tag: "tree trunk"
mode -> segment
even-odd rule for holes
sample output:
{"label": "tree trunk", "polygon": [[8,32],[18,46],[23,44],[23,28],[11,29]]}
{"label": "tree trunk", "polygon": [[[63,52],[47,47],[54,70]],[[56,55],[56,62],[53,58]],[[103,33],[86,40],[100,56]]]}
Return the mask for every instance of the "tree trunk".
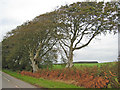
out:
{"label": "tree trunk", "polygon": [[33,73],[38,71],[38,66],[35,61],[33,53],[30,52],[30,59],[32,64],[31,64],[33,71]]}
{"label": "tree trunk", "polygon": [[69,55],[68,62],[66,66],[66,68],[70,68],[73,67],[73,53],[72,46],[71,46],[69,51]]}
{"label": "tree trunk", "polygon": [[34,59],[30,61],[33,63],[31,65],[33,69],[33,73],[38,71],[38,65],[36,64]]}

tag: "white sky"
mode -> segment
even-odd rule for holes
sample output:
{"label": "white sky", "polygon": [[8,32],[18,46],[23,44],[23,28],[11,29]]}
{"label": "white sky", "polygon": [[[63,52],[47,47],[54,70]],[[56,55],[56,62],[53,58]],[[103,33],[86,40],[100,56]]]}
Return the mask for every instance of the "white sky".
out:
{"label": "white sky", "polygon": [[[7,32],[12,30],[12,29],[16,28],[16,26],[20,25],[27,21],[27,20],[31,20],[35,17],[41,14],[52,11],[58,6],[59,6],[63,5],[68,4],[79,1],[85,1],[83,0],[0,0],[0,12],[1,10],[0,17],[0,41],[1,41]],[[100,36],[101,40],[94,40],[89,46],[85,48],[74,52],[74,60],[92,60],[107,61],[113,61],[117,60],[118,52],[118,36],[116,35],[108,35],[106,36]],[[107,1],[111,1],[109,0],[104,0]],[[101,1],[103,0],[99,0]],[[93,43],[94,42],[96,43]]]}

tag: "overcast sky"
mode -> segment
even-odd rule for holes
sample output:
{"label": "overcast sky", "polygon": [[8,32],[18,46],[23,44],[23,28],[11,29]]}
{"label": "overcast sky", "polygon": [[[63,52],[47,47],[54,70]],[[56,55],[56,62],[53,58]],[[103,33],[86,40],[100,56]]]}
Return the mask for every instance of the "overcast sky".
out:
{"label": "overcast sky", "polygon": [[[1,10],[0,17],[0,41],[1,41],[7,32],[12,30],[12,29],[16,28],[16,26],[20,25],[27,21],[27,20],[31,20],[37,16],[44,13],[52,11],[58,6],[59,6],[63,5],[68,4],[79,1],[85,1],[83,0],[0,0],[0,12]],[[106,62],[111,61],[109,62],[117,60],[118,52],[118,38],[117,34],[115,35],[100,36],[98,37],[102,40],[94,40],[90,45],[85,48],[74,52],[74,60],[98,60],[99,62],[108,61]]]}

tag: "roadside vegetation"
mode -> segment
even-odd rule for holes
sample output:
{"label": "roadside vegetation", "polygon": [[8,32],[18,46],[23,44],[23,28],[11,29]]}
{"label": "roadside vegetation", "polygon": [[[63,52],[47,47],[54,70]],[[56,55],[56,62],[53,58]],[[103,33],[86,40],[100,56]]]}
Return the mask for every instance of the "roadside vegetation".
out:
{"label": "roadside vegetation", "polygon": [[110,63],[100,63],[100,66],[99,64],[93,65],[95,64],[91,64],[91,67],[89,63],[87,67],[86,65],[88,64],[79,64],[79,66],[71,68],[58,68],[58,64],[56,70],[54,65],[54,69],[47,68],[45,69],[40,69],[38,72],[34,73],[26,71],[19,72],[22,74],[20,75],[26,75],[38,78],[42,78],[41,77],[45,79],[54,80],[62,81],[71,83],[72,84],[82,87],[89,88],[120,88],[120,85],[118,81],[118,62],[114,62]]}
{"label": "roadside vegetation", "polygon": [[79,87],[75,85],[71,84],[65,84],[67,83],[57,81],[44,79],[42,77],[40,78],[33,77],[26,75],[21,74],[17,72],[9,71],[11,70],[4,70],[6,69],[2,70],[4,72],[12,76],[24,81],[36,86],[40,88],[81,88],[83,87]]}
{"label": "roadside vegetation", "polygon": [[[113,62],[111,63],[104,63],[90,64],[92,65],[85,63],[87,64],[77,64],[77,66],[72,68],[58,68],[58,65],[54,65],[54,68],[49,68],[39,69],[39,71],[35,73],[34,73],[27,71],[21,71],[13,72],[6,70],[2,70],[5,72],[13,76],[30,83],[36,85],[47,88],[75,88],[79,87],[90,88],[120,88],[120,83],[118,81],[118,62]],[[61,67],[63,67],[62,65]],[[67,84],[64,84],[65,83]]]}

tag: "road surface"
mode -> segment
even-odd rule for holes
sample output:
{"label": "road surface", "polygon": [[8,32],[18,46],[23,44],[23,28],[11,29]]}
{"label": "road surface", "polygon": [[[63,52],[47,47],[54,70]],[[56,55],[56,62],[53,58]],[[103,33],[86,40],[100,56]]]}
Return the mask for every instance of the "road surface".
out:
{"label": "road surface", "polygon": [[15,78],[3,72],[2,73],[2,88],[38,88],[34,86],[25,82]]}

